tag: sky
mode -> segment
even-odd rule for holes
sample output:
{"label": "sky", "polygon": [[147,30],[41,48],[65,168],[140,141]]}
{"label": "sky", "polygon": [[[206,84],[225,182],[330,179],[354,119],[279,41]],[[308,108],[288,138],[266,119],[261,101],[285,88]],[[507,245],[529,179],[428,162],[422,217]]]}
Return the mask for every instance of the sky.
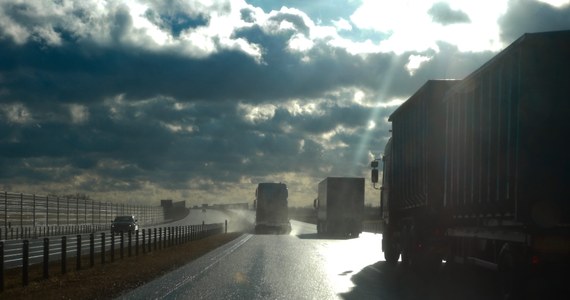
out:
{"label": "sky", "polygon": [[162,199],[186,201],[187,205],[253,202],[256,185],[261,182],[285,182],[289,188],[289,206],[310,206],[317,193],[317,183],[327,176],[357,176],[366,178],[366,204],[379,206],[379,194],[370,183],[370,161],[380,156],[390,133],[389,115],[429,79],[462,79],[525,33],[570,29],[570,1],[554,0],[411,1],[393,0],[280,0],[128,0],[124,1],[84,0],[0,0],[0,191],[58,195],[84,194],[95,200],[155,205]]}

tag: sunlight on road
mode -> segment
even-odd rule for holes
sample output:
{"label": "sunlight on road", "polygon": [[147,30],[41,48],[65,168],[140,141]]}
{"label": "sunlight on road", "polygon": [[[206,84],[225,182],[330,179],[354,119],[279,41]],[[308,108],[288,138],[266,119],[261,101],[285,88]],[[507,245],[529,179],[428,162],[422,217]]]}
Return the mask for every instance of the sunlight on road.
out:
{"label": "sunlight on road", "polygon": [[325,261],[326,270],[336,294],[349,292],[354,286],[351,278],[367,266],[375,264],[379,261],[384,260],[381,249],[381,234],[366,233],[362,233],[359,238],[355,239],[340,240],[331,240],[326,242],[319,251]]}

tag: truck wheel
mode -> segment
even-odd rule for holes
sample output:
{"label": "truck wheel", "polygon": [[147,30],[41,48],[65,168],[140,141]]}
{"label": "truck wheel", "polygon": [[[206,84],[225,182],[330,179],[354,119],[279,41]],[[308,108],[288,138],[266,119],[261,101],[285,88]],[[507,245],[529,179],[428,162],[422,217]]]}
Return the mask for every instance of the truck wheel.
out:
{"label": "truck wheel", "polygon": [[389,242],[388,244],[387,242],[387,247],[385,248],[384,255],[385,259],[388,264],[395,265],[397,262],[400,256],[399,250],[397,248],[394,244],[393,242]]}
{"label": "truck wheel", "polygon": [[504,299],[518,299],[523,292],[519,290],[520,287],[525,285],[521,285],[522,279],[524,276],[517,266],[518,260],[515,251],[510,244],[505,244],[502,248],[499,255],[498,268],[498,274],[502,292]]}
{"label": "truck wheel", "polygon": [[405,267],[410,268],[412,267],[413,263],[412,257],[411,250],[409,246],[404,246],[402,250],[402,263]]}
{"label": "truck wheel", "polygon": [[402,243],[402,264],[406,267],[411,268],[411,267],[416,265],[417,263],[415,262],[413,250],[414,240],[412,236],[412,230],[414,229],[409,228],[403,232]]}

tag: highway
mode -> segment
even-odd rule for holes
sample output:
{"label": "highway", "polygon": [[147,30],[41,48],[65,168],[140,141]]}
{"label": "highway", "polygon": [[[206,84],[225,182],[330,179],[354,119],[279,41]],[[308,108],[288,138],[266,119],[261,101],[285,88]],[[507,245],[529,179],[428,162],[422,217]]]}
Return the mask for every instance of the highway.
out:
{"label": "highway", "polygon": [[400,266],[391,267],[385,263],[381,249],[381,234],[362,233],[359,238],[349,239],[322,238],[317,235],[315,225],[292,221],[293,231],[288,235],[255,235],[247,233],[237,239],[182,267],[123,295],[118,299],[389,299],[501,299],[499,290],[492,272],[475,268],[466,268],[454,269],[442,267],[440,271],[423,277]]}
{"label": "highway", "polygon": [[380,236],[369,233],[363,233],[360,238],[351,240],[337,239],[319,239],[314,225],[293,221],[293,230],[290,235],[259,235],[245,234],[231,243],[210,253],[206,256],[192,263],[125,295],[124,299],[156,298],[186,299],[330,299],[350,291],[354,286],[351,277],[369,265],[381,260]]}
{"label": "highway", "polygon": [[[480,268],[461,266],[451,267],[444,264],[440,269],[432,274],[421,274],[412,271],[399,264],[391,266],[384,261],[381,245],[382,235],[364,232],[358,238],[346,239],[317,236],[315,225],[291,220],[293,230],[289,235],[251,234],[250,227],[254,220],[254,213],[250,211],[223,211],[198,209],[192,210],[188,218],[167,225],[171,226],[219,223],[228,220],[228,231],[245,231],[241,236],[229,243],[212,251],[190,263],[124,294],[117,299],[384,299],[388,300],[413,299],[502,299],[496,273]],[[525,287],[530,290],[537,286],[534,282]],[[71,256],[75,249],[67,249]],[[541,299],[540,295],[529,299]],[[539,285],[545,286],[544,279]]]}

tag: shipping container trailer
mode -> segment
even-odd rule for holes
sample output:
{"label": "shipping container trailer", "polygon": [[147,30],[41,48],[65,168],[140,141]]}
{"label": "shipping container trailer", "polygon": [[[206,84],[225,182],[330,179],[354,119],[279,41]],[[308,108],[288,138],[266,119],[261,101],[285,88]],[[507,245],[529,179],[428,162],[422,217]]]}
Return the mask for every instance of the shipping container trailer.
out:
{"label": "shipping container trailer", "polygon": [[505,282],[513,284],[517,278],[552,268],[563,268],[568,266],[570,254],[570,162],[566,145],[570,130],[570,31],[525,34],[478,69],[462,80],[450,81],[429,81],[389,117],[392,124],[392,136],[385,150],[381,203],[384,226],[383,248],[387,261],[394,263],[401,254],[404,265],[437,266],[444,258],[448,263],[467,262],[499,270]]}

